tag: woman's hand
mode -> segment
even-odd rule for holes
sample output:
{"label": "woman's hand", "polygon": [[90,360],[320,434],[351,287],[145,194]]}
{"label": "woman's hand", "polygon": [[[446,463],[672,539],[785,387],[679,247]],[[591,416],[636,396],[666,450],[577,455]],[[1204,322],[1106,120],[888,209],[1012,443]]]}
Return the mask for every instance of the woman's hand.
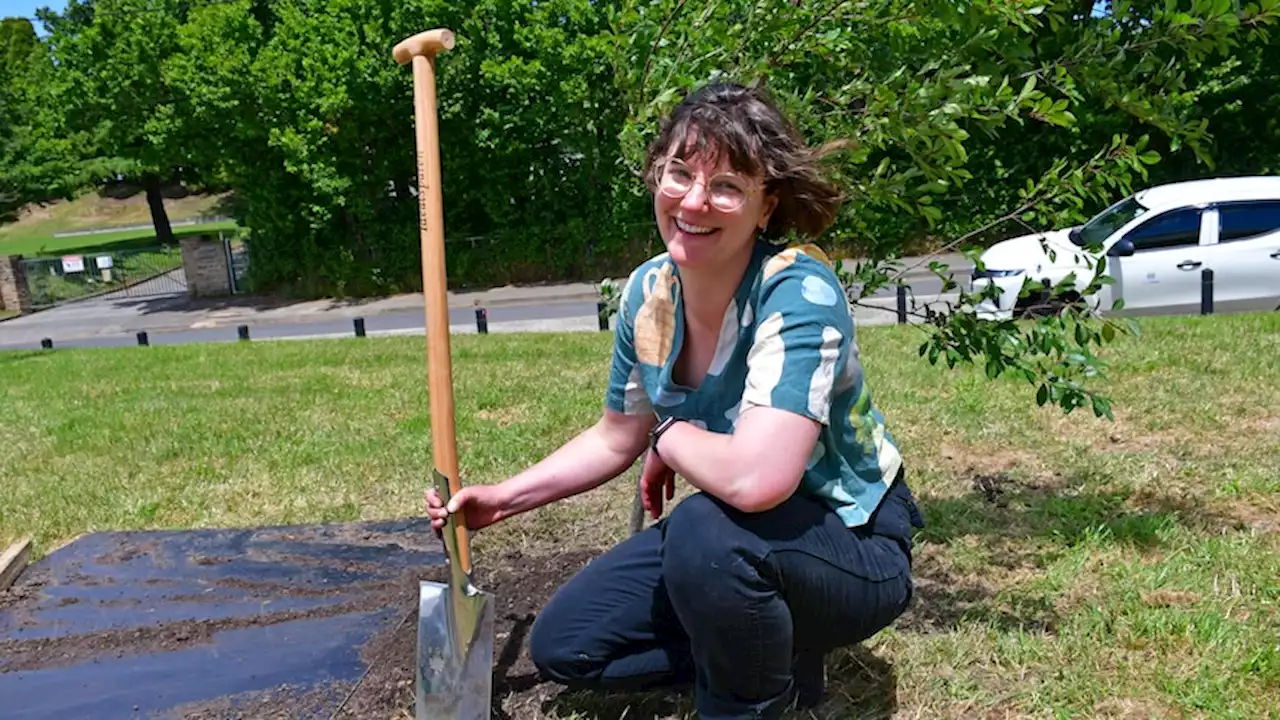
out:
{"label": "woman's hand", "polygon": [[452,497],[446,508],[438,492],[433,488],[426,491],[427,514],[431,519],[432,527],[438,534],[442,533],[448,515],[462,511],[465,526],[472,531],[477,531],[496,522],[506,516],[506,504],[497,486],[477,485],[463,488]]}
{"label": "woman's hand", "polygon": [[663,495],[668,501],[673,499],[675,488],[675,472],[670,468],[653,452],[649,451],[644,462],[640,481],[643,508],[656,520],[661,517],[663,509]]}

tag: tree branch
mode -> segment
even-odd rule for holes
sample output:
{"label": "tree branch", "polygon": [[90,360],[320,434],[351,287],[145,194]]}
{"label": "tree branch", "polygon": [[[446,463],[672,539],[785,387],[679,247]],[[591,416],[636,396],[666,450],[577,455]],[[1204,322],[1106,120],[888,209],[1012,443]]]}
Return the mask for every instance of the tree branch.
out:
{"label": "tree branch", "polygon": [[674,21],[681,11],[688,0],[678,0],[677,5],[666,18],[646,57],[645,66],[637,90],[637,106],[642,102],[644,95],[644,90],[652,64],[653,58],[659,44]]}

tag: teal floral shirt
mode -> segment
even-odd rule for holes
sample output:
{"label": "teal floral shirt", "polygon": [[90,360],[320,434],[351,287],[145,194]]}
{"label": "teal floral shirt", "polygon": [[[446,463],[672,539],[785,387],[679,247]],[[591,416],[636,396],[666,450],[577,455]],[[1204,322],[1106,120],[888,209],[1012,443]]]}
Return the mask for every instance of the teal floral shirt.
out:
{"label": "teal floral shirt", "polygon": [[814,245],[782,248],[761,242],[754,249],[752,260],[726,312],[712,363],[698,388],[682,386],[673,379],[673,368],[685,335],[679,269],[665,252],[641,265],[630,275],[620,299],[613,355],[606,398],[607,407],[625,414],[655,414],[659,419],[674,415],[712,432],[731,434],[740,415],[751,407],[774,407],[810,417],[823,425],[798,490],[827,503],[850,528],[865,524],[898,474],[903,461],[864,380],[850,307],[827,257]]}

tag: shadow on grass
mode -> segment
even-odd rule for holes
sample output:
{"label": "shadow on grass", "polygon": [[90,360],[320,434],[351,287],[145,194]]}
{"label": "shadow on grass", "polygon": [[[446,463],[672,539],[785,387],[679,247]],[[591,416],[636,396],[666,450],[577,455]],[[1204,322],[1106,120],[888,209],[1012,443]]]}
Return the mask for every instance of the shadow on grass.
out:
{"label": "shadow on grass", "polygon": [[[1088,541],[1140,549],[1162,548],[1171,531],[1181,527],[1204,532],[1236,527],[1240,524],[1189,499],[1165,495],[1138,494],[1126,489],[1087,490],[1087,478],[1061,477],[1045,482],[1023,481],[999,474],[970,477],[971,494],[945,499],[918,498],[927,525],[917,536],[921,542],[945,546],[960,538],[986,545],[984,557],[994,576],[995,572],[1036,574],[1046,557]],[[996,628],[1054,633],[1060,619],[1049,597],[1011,593],[997,599],[988,573],[957,574],[926,552],[918,553],[913,571],[916,585],[912,606],[897,625],[905,629],[925,632],[944,631],[964,622],[983,622]]]}
{"label": "shadow on grass", "polygon": [[[828,681],[823,701],[815,708],[791,713],[788,718],[832,720],[867,720],[891,717],[897,709],[897,679],[894,667],[860,644],[831,652],[826,663]],[[561,717],[582,717],[597,720],[620,720],[624,718],[694,718],[696,708],[692,685],[629,693],[612,693],[581,691],[562,691],[541,703],[541,713]]]}
{"label": "shadow on grass", "polygon": [[[55,258],[67,255],[96,255],[144,250],[153,250],[161,247],[167,247],[175,250],[179,247],[176,242],[165,246],[160,244],[153,232],[137,231],[141,234],[121,239],[98,243],[93,242],[94,235],[78,236],[85,244],[66,247],[43,245],[32,251],[20,253],[27,259],[44,258]],[[207,225],[181,226],[171,227],[175,240],[190,235],[217,234],[218,230],[212,229]]]}

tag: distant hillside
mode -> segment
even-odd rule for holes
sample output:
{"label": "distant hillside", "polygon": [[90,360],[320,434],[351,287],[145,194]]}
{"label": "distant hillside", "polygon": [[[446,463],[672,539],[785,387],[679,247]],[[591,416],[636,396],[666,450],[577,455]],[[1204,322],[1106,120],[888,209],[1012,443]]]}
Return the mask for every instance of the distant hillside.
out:
{"label": "distant hillside", "polygon": [[[27,254],[44,245],[67,246],[67,242],[53,243],[55,233],[152,224],[151,216],[144,193],[139,193],[121,198],[107,197],[95,192],[83,195],[72,201],[25,206],[17,212],[18,221],[0,224],[0,254],[21,253]],[[229,214],[231,196],[227,193],[217,194],[196,194],[165,200],[166,211],[172,222],[204,216]]]}

